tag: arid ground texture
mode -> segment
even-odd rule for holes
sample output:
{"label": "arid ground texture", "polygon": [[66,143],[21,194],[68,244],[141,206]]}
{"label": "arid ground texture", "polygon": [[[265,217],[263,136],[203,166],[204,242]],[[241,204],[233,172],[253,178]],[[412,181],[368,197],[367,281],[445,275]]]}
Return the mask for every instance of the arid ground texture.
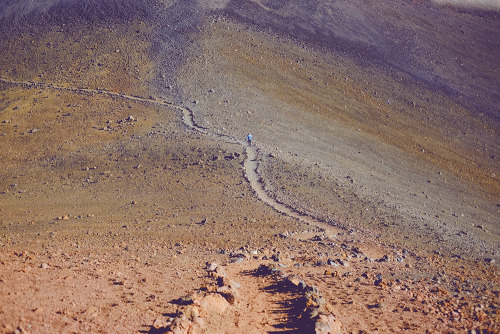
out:
{"label": "arid ground texture", "polygon": [[232,0],[76,0],[6,1],[0,4],[0,333],[500,333],[500,310],[500,4],[494,1]]}

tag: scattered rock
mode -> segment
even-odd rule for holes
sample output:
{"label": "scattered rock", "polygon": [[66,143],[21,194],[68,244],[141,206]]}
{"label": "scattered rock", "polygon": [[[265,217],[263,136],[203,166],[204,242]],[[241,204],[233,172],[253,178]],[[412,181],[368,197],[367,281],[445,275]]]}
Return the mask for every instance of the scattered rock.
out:
{"label": "scattered rock", "polygon": [[298,287],[303,280],[298,276],[296,275],[288,275],[284,280],[285,283],[295,287]]}
{"label": "scattered rock", "polygon": [[327,265],[335,266],[335,267],[339,265],[335,260],[333,260],[329,259],[327,263],[329,264]]}
{"label": "scattered rock", "polygon": [[270,263],[272,264],[262,264],[258,267],[257,272],[257,274],[262,275],[272,275],[276,274],[281,273],[281,269],[278,268],[280,267],[276,264]]}
{"label": "scattered rock", "polygon": [[207,271],[212,272],[214,272],[217,268],[218,267],[217,263],[210,263],[212,264],[207,264]]}
{"label": "scattered rock", "polygon": [[330,314],[326,315],[322,314],[320,315],[319,315],[315,325],[315,334],[334,334],[341,333],[342,327],[342,323],[332,314]]}
{"label": "scattered rock", "polygon": [[194,301],[198,299],[196,294],[188,294],[188,295],[181,297],[172,302],[176,303],[174,304],[183,305],[189,305],[194,303]]}
{"label": "scattered rock", "polygon": [[225,312],[225,311],[229,305],[229,303],[224,297],[219,294],[209,294],[201,301],[200,305],[209,313],[221,314]]}
{"label": "scattered rock", "polygon": [[232,258],[230,262],[233,263],[240,263],[244,261],[246,259],[243,257],[234,257],[236,258]]}
{"label": "scattered rock", "polygon": [[378,260],[376,261],[379,262],[389,262],[391,261],[391,257],[390,256],[386,254],[387,255],[385,255],[381,258]]}

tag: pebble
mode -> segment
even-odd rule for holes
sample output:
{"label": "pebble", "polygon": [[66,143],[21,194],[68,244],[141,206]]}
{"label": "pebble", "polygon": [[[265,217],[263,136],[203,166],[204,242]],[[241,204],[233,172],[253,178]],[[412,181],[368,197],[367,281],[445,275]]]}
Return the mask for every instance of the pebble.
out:
{"label": "pebble", "polygon": [[242,257],[237,257],[232,259],[231,258],[231,263],[240,263],[244,261],[244,258]]}
{"label": "pebble", "polygon": [[49,265],[45,263],[42,263],[40,267],[40,268],[44,269],[48,269],[49,267]]}
{"label": "pebble", "polygon": [[207,264],[207,269],[206,267],[207,271],[208,271],[212,272],[216,270],[218,266],[217,263],[213,262],[214,263]]}
{"label": "pebble", "polygon": [[315,324],[314,332],[315,334],[319,334],[340,333],[342,330],[342,323],[338,320],[336,319],[334,315],[330,314],[328,315],[322,314],[320,315],[319,315],[318,319]]}
{"label": "pebble", "polygon": [[328,265],[335,266],[335,267],[339,265],[335,260],[328,260]]}
{"label": "pebble", "polygon": [[280,253],[276,253],[278,254],[274,254],[271,256],[271,260],[272,260],[276,262],[280,262],[281,258],[281,257]]}
{"label": "pebble", "polygon": [[218,266],[215,270],[215,272],[219,275],[217,276],[224,277],[226,276],[226,272],[224,268],[220,266]]}
{"label": "pebble", "polygon": [[219,294],[210,294],[205,297],[201,302],[201,306],[209,313],[223,314],[224,312],[230,304],[224,297]]}
{"label": "pebble", "polygon": [[389,262],[391,260],[389,256],[387,255],[385,255],[376,262]]}
{"label": "pebble", "polygon": [[231,280],[229,283],[230,287],[236,289],[237,289],[241,288],[241,284],[235,281]]}
{"label": "pebble", "polygon": [[299,276],[295,275],[290,275],[286,277],[285,282],[286,282],[294,286],[298,287],[302,280]]}
{"label": "pebble", "polygon": [[345,267],[349,267],[349,262],[347,260],[337,259],[337,263]]}

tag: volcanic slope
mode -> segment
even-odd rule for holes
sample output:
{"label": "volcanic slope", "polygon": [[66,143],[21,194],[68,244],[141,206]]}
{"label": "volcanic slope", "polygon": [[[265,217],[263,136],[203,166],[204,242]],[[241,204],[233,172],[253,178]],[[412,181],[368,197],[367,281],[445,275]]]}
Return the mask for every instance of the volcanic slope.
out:
{"label": "volcanic slope", "polygon": [[[269,190],[280,200],[322,219],[355,228],[367,229],[400,244],[450,251],[456,249],[455,254],[475,254],[478,249],[488,256],[496,256],[499,233],[497,200],[499,192],[497,155],[499,123],[476,108],[471,108],[455,93],[386,64],[380,66],[380,58],[374,56],[371,64],[369,56],[351,56],[347,51],[337,52],[284,37],[273,31],[262,32],[253,26],[222,18],[207,25],[200,39],[202,54],[185,67],[180,80],[190,100],[198,102],[191,105],[203,125],[240,137],[252,131],[256,141],[267,153],[261,170]],[[475,225],[483,226],[486,231],[478,229]]]}
{"label": "volcanic slope", "polygon": [[[190,308],[193,324],[202,332],[308,332],[319,316],[304,313],[300,292],[279,281],[279,276],[262,276],[259,265],[272,263],[287,275],[299,275],[308,286],[316,286],[342,332],[498,331],[499,284],[497,267],[499,238],[498,213],[498,74],[493,50],[498,50],[498,12],[476,11],[412,2],[375,4],[320,2],[225,1],[190,3],[182,1],[85,1],[10,2],[1,5],[0,101],[0,332],[168,332],[185,310],[180,306],[195,292],[229,297],[215,288],[203,267],[215,261],[226,270],[227,278],[241,283],[225,312],[213,314],[205,308]],[[248,132],[254,133],[254,148],[247,148],[244,139]],[[194,310],[204,319],[197,323]],[[474,41],[475,48],[463,48]]]}

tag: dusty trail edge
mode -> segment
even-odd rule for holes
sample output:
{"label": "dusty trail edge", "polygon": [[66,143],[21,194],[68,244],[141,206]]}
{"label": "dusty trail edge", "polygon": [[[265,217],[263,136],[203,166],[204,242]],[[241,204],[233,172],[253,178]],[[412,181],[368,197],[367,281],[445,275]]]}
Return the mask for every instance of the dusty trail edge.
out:
{"label": "dusty trail edge", "polygon": [[12,85],[55,90],[68,91],[78,94],[100,94],[113,97],[171,107],[182,111],[182,121],[188,127],[193,130],[215,138],[222,139],[245,147],[246,157],[243,165],[244,175],[257,197],[263,202],[268,205],[281,214],[294,218],[304,223],[318,227],[323,233],[333,234],[345,231],[345,227],[335,226],[335,222],[326,222],[318,219],[309,214],[300,212],[296,209],[273,198],[265,189],[265,185],[258,170],[260,165],[259,158],[263,152],[255,145],[249,145],[243,140],[219,133],[213,133],[208,131],[208,129],[197,124],[193,111],[186,107],[175,104],[169,101],[130,95],[109,91],[105,89],[95,89],[60,86],[46,83],[10,80],[10,79],[0,77],[0,82]]}

